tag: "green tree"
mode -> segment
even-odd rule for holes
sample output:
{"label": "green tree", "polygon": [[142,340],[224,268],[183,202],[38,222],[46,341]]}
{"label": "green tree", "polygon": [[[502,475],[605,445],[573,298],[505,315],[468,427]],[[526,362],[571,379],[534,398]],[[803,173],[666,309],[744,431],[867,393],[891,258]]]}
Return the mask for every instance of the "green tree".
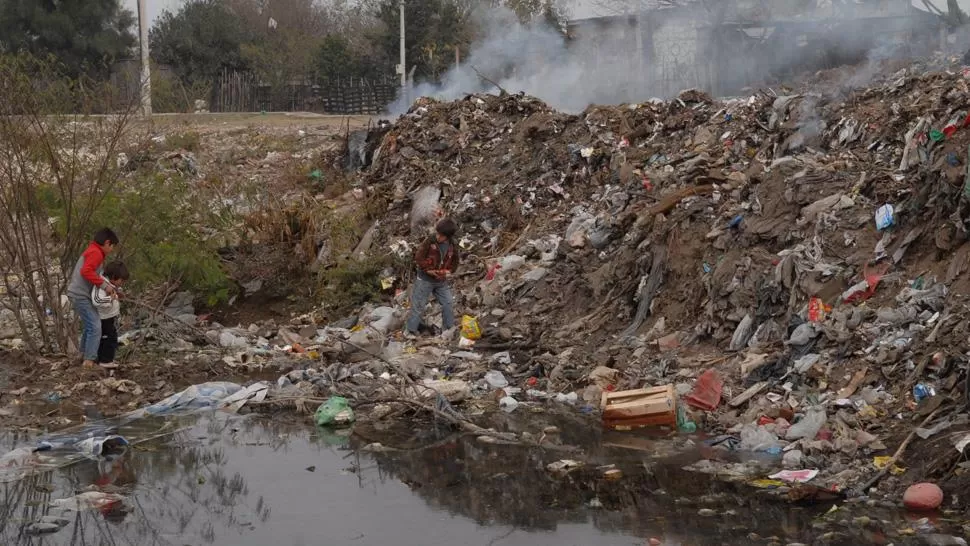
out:
{"label": "green tree", "polygon": [[119,0],[0,0],[0,49],[10,52],[23,51],[36,55],[53,55],[63,65],[70,76],[87,75],[102,77],[108,74],[113,62],[130,54],[136,42],[132,29],[136,20],[131,12],[121,7]]}
{"label": "green tree", "polygon": [[[455,2],[448,0],[410,0],[405,3],[406,46],[405,53],[408,67],[415,67],[415,80],[435,80],[450,68],[454,61],[454,47],[458,44],[467,43],[470,32],[468,22]],[[381,0],[377,7],[376,16],[383,24],[385,31],[374,37],[386,59],[399,59],[399,0]]]}
{"label": "green tree", "polygon": [[490,7],[504,7],[512,11],[523,24],[542,22],[555,29],[563,29],[567,20],[566,10],[561,0],[489,0],[486,5]]}
{"label": "green tree", "polygon": [[348,43],[346,39],[337,35],[329,35],[323,41],[318,49],[316,62],[318,75],[328,80],[333,80],[350,75],[356,75],[358,68],[352,54]]}
{"label": "green tree", "polygon": [[383,72],[387,72],[386,63],[382,63],[378,60],[364,57],[353,50],[351,45],[346,37],[336,34],[330,34],[324,38],[317,50],[315,66],[317,75],[322,78],[330,81],[349,78],[371,78],[379,76]]}
{"label": "green tree", "polygon": [[175,13],[166,10],[157,20],[150,33],[153,60],[159,63],[169,65],[182,80],[188,83],[209,82],[225,68],[243,70],[248,69],[249,65],[242,53],[242,48],[251,38],[240,17],[224,3],[218,0],[189,0]]}
{"label": "green tree", "polygon": [[124,261],[130,270],[134,289],[146,288],[177,280],[183,288],[190,290],[206,299],[209,306],[224,301],[229,297],[230,283],[221,265],[217,250],[211,241],[207,241],[198,228],[198,219],[210,213],[207,204],[192,198],[191,181],[182,175],[162,175],[143,169],[128,177],[103,199],[94,215],[95,225],[111,225],[125,243],[118,258]]}
{"label": "green tree", "polygon": [[314,54],[325,33],[325,17],[322,5],[314,0],[230,0],[235,5],[243,4],[237,10],[248,14],[247,19],[252,38],[243,48],[244,58],[263,81],[272,85],[274,89],[296,82],[301,82],[313,70]]}
{"label": "green tree", "polygon": [[[437,80],[453,66],[455,47],[459,48],[463,57],[467,55],[469,47],[481,38],[482,25],[477,20],[492,10],[501,8],[509,10],[525,25],[544,24],[559,31],[564,32],[567,13],[564,0],[409,0],[405,2],[406,48],[407,68],[416,67],[415,78],[419,80]],[[365,5],[369,5],[381,25],[380,31],[372,33],[371,39],[379,48],[384,65],[394,66],[399,60],[399,0],[362,0]]]}

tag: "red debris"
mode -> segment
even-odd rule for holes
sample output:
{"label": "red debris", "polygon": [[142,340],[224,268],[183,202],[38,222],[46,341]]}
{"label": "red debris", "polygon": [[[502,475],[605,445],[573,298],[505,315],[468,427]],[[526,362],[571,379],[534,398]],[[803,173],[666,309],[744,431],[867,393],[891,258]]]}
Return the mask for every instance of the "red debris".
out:
{"label": "red debris", "polygon": [[494,280],[496,274],[499,269],[501,269],[501,265],[498,263],[494,263],[488,268],[485,280],[488,281]]}
{"label": "red debris", "polygon": [[827,305],[818,297],[812,297],[809,301],[808,314],[810,322],[817,323],[822,322],[827,314],[832,311],[832,307]]}
{"label": "red debris", "polygon": [[690,406],[707,411],[711,411],[717,408],[720,402],[723,385],[723,381],[715,370],[708,370],[701,374],[698,378],[691,393],[684,399]]}
{"label": "red debris", "polygon": [[867,290],[853,293],[844,299],[844,303],[849,304],[864,301],[870,298],[875,292],[882,278],[889,269],[889,263],[884,263],[870,270],[868,264],[864,269],[864,277],[868,286]]}
{"label": "red debris", "polygon": [[903,503],[907,509],[917,511],[929,511],[937,509],[942,503],[944,495],[941,489],[935,484],[923,482],[911,486],[904,492]]}

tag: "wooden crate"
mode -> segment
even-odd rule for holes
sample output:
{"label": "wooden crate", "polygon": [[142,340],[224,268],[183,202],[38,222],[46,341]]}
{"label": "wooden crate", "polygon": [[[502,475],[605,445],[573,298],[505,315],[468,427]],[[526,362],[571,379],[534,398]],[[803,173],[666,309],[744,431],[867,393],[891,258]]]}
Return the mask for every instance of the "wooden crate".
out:
{"label": "wooden crate", "polygon": [[676,397],[673,384],[665,386],[616,392],[604,392],[601,401],[601,406],[604,426],[608,428],[627,428],[661,426],[677,427]]}

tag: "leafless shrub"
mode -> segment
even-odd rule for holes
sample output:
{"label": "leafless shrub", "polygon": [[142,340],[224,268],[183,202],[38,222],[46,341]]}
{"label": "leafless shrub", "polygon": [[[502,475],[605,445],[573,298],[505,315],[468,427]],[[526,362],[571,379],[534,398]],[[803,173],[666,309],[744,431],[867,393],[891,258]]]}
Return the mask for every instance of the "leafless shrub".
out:
{"label": "leafless shrub", "polygon": [[67,277],[80,251],[96,227],[92,220],[99,206],[118,182],[118,153],[130,127],[132,104],[120,109],[111,88],[88,80],[66,78],[52,61],[21,55],[0,55],[0,275],[2,279],[0,305],[13,315],[29,348],[34,351],[63,352],[71,345],[74,328],[63,297]]}

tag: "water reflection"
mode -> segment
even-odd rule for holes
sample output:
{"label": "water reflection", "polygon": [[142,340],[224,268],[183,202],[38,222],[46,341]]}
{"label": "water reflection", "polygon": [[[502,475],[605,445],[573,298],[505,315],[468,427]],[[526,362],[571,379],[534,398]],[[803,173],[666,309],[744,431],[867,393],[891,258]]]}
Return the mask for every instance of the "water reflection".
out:
{"label": "water reflection", "polygon": [[[407,483],[415,493],[437,509],[470,518],[482,525],[508,525],[528,531],[553,531],[565,523],[590,524],[600,531],[641,536],[696,536],[694,544],[722,544],[724,539],[735,539],[743,543],[754,528],[763,533],[791,536],[796,529],[804,528],[814,513],[795,509],[777,501],[762,504],[742,500],[735,486],[706,480],[680,470],[681,462],[653,465],[648,469],[628,453],[612,458],[623,472],[623,478],[609,481],[596,467],[588,467],[557,477],[546,470],[546,465],[567,454],[504,446],[482,445],[465,436],[430,450],[374,455],[389,477]],[[735,509],[735,516],[705,519],[697,517],[699,508],[706,505],[705,501],[720,512]]]}
{"label": "water reflection", "polygon": [[[154,545],[215,543],[219,532],[235,529],[244,531],[267,521],[271,515],[270,508],[260,496],[251,496],[245,477],[240,473],[226,470],[228,446],[233,446],[240,426],[252,427],[254,423],[223,417],[208,418],[199,426],[138,445],[122,456],[108,460],[86,460],[63,469],[35,474],[17,482],[4,484],[0,512],[0,543],[20,545],[84,544],[89,545]],[[124,500],[98,505],[61,503],[76,509],[64,509],[51,505],[79,494],[87,495],[99,502],[93,495],[120,495]],[[71,521],[58,532],[45,534],[46,527],[36,525],[56,518]],[[287,442],[281,438],[272,449],[282,449]],[[183,539],[187,536],[199,537],[188,542]]]}
{"label": "water reflection", "polygon": [[[821,533],[817,517],[826,507],[795,507],[683,471],[684,457],[657,458],[656,453],[608,446],[611,442],[597,442],[585,455],[593,464],[560,477],[546,471],[547,463],[577,455],[567,451],[481,444],[471,437],[420,433],[424,447],[389,452],[363,453],[359,449],[365,441],[339,433],[269,419],[214,414],[176,423],[175,432],[140,444],[115,460],[85,461],[67,468],[36,474],[18,482],[0,485],[0,545],[159,545],[306,546],[324,544],[363,546],[390,544],[424,546],[469,544],[494,545],[643,544],[646,537],[661,536],[667,545],[759,544],[749,534],[780,537],[780,542],[810,542]],[[879,544],[868,530],[841,528],[825,544]],[[624,474],[618,480],[606,480],[598,464],[615,464]],[[65,510],[63,499],[86,499],[81,510]],[[6,436],[3,440],[11,447],[29,439]],[[712,509],[711,517],[698,517],[701,509]]]}
{"label": "water reflection", "polygon": [[[575,458],[576,454],[564,449],[540,449],[482,443],[467,435],[435,442],[433,448],[395,451],[373,455],[386,479],[404,483],[434,509],[474,520],[479,526],[508,526],[523,533],[504,544],[528,544],[530,533],[560,534],[564,527],[589,526],[605,534],[637,537],[635,544],[642,544],[647,537],[664,537],[664,544],[705,546],[710,545],[772,543],[771,536],[783,543],[816,543],[823,534],[827,545],[888,544],[877,526],[867,528],[851,523],[853,515],[848,510],[826,517],[830,504],[795,505],[743,483],[731,483],[684,470],[684,466],[711,454],[691,447],[688,441],[673,442],[670,438],[648,438],[627,434],[589,434],[584,442],[578,430],[589,430],[589,423],[557,422],[563,436],[585,447],[581,457],[591,463],[562,477],[549,472],[546,465],[563,458]],[[897,513],[861,508],[871,518],[885,518],[887,526],[894,530],[908,526]],[[604,469],[620,469],[620,479],[607,479]],[[505,431],[516,426],[495,427]]]}

